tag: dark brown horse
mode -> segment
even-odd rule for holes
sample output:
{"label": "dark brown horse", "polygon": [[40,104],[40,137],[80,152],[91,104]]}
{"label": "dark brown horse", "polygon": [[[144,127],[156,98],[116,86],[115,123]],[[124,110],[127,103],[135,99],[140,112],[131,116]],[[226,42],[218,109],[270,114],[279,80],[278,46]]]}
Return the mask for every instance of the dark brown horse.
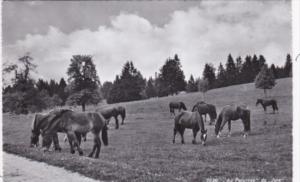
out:
{"label": "dark brown horse", "polygon": [[181,109],[186,110],[187,110],[187,109],[184,103],[182,102],[170,102],[169,105],[170,113],[173,113],[175,116],[175,109],[178,109],[180,113]]}
{"label": "dark brown horse", "polygon": [[278,111],[277,101],[273,99],[269,100],[263,99],[257,99],[256,106],[259,104],[261,104],[265,112],[267,111],[267,106],[272,106],[273,110],[273,112],[274,114],[276,110]]}
{"label": "dark brown horse", "polygon": [[94,137],[94,145],[92,151],[88,156],[92,158],[95,152],[95,158],[98,158],[99,156],[101,145],[101,141],[99,135],[101,131],[102,135],[102,140],[104,145],[108,145],[108,141],[107,128],[106,122],[102,115],[95,113],[79,113],[69,110],[63,109],[58,111],[55,117],[50,120],[48,124],[45,128],[42,133],[43,139],[42,145],[45,151],[49,150],[51,143],[53,135],[59,131],[63,131],[63,132],[67,133],[71,149],[71,153],[75,153],[74,147],[76,147],[78,151],[79,155],[83,155],[83,151],[80,147],[80,143],[77,138],[77,134],[84,134],[88,132],[92,133]]}
{"label": "dark brown horse", "polygon": [[218,117],[215,127],[215,133],[217,136],[218,139],[220,137],[220,133],[226,123],[228,123],[229,137],[231,134],[231,121],[241,119],[244,126],[244,137],[246,137],[250,131],[250,110],[248,109],[244,106],[238,106],[228,105],[223,108]]}
{"label": "dark brown horse", "polygon": [[[36,114],[32,123],[31,132],[32,132],[30,144],[30,147],[37,147],[39,142],[39,136],[44,129],[46,128],[49,123],[50,120],[54,119],[55,115],[56,116],[55,112],[51,112],[53,113],[45,114]],[[54,144],[54,149],[60,151],[61,151],[61,147],[60,147],[57,133],[53,134],[52,140]],[[57,132],[61,132],[63,131],[59,131]]]}
{"label": "dark brown horse", "polygon": [[118,115],[120,115],[122,119],[121,125],[125,124],[124,123],[124,122],[126,115],[126,111],[125,107],[121,106],[119,106],[116,108],[118,112]]}
{"label": "dark brown horse", "polygon": [[186,128],[194,130],[193,131],[193,139],[192,143],[195,144],[196,144],[196,136],[199,130],[201,130],[201,136],[200,138],[203,145],[205,145],[205,142],[207,138],[207,130],[205,129],[203,121],[201,116],[199,112],[197,111],[192,112],[188,111],[183,111],[174,117],[174,132],[173,143],[175,143],[175,137],[177,132],[179,132],[181,136],[181,143],[184,144],[184,132]]}
{"label": "dark brown horse", "polygon": [[102,115],[105,119],[108,125],[109,123],[109,122],[112,116],[115,120],[115,128],[118,129],[119,127],[119,123],[118,119],[119,111],[117,108],[113,107],[112,108],[98,109],[95,111],[102,114]]}
{"label": "dark brown horse", "polygon": [[199,110],[200,114],[205,116],[205,120],[204,120],[206,123],[206,114],[208,114],[210,118],[210,122],[209,125],[210,125],[215,122],[215,121],[217,117],[216,107],[214,105],[205,103],[205,102],[202,101],[197,103],[193,106],[192,112],[193,111]]}

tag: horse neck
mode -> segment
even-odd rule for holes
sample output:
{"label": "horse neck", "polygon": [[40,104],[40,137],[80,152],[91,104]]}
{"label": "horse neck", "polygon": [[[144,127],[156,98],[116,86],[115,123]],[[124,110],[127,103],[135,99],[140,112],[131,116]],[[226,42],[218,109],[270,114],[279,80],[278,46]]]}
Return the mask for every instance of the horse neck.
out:
{"label": "horse neck", "polygon": [[204,131],[204,123],[202,119],[202,117],[198,111],[195,111],[197,117],[197,121],[199,125],[201,131]]}

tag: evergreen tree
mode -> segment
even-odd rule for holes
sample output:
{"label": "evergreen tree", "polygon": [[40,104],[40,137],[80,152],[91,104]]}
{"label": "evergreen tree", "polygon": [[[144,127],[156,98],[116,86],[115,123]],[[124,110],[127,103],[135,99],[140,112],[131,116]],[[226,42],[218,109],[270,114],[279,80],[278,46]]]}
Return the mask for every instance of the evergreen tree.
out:
{"label": "evergreen tree", "polygon": [[101,98],[101,95],[99,87],[100,83],[99,78],[97,74],[96,69],[91,56],[81,55],[76,55],[71,58],[71,63],[68,69],[67,73],[69,77],[68,80],[70,84],[70,89],[69,87],[70,95],[67,102],[71,105],[74,104],[83,106],[82,107],[82,111],[85,111],[85,108],[86,104],[94,104],[100,102]]}
{"label": "evergreen tree", "polygon": [[270,70],[271,70],[273,74],[275,79],[279,78],[278,77],[277,70],[274,64],[272,64],[270,68]]}
{"label": "evergreen tree", "polygon": [[203,96],[202,100],[205,101],[205,94],[209,89],[209,83],[207,79],[200,79],[198,82],[198,89],[201,93],[202,91]]}
{"label": "evergreen tree", "polygon": [[209,89],[215,88],[214,87],[214,86],[216,78],[215,73],[215,69],[212,64],[207,64],[206,62],[203,73],[203,78],[206,79],[207,79],[209,85]]}
{"label": "evergreen tree", "polygon": [[242,63],[242,58],[239,56],[240,57],[236,58],[236,83],[239,84],[243,82],[241,79],[241,74],[243,62]]}
{"label": "evergreen tree", "polygon": [[255,54],[252,58],[252,65],[251,63],[252,67],[253,78],[259,73],[260,69],[260,63],[256,55]]}
{"label": "evergreen tree", "polygon": [[186,91],[189,92],[197,92],[198,90],[198,84],[194,79],[193,75],[191,75],[189,81],[188,80]]}
{"label": "evergreen tree", "polygon": [[242,83],[246,83],[253,82],[253,78],[252,74],[253,76],[252,68],[252,64],[251,60],[252,60],[251,56],[246,56],[245,61],[242,66],[241,71],[241,77],[240,75],[242,82]]}
{"label": "evergreen tree", "polygon": [[266,90],[268,89],[272,89],[275,85],[276,84],[274,76],[271,70],[267,68],[269,67],[265,64],[261,69],[261,70],[258,74],[255,79],[255,87],[258,88],[263,89],[264,91],[265,97],[266,95]]}
{"label": "evergreen tree", "polygon": [[155,97],[157,96],[157,91],[156,89],[154,80],[150,77],[147,83],[146,88],[146,94],[148,98]]}
{"label": "evergreen tree", "polygon": [[232,54],[229,54],[227,59],[226,68],[226,77],[228,84],[228,85],[232,85],[236,83],[236,78],[237,74],[236,76],[237,71],[235,70],[237,70],[233,59],[231,55]]}
{"label": "evergreen tree", "polygon": [[65,105],[65,103],[68,97],[68,93],[66,91],[67,84],[65,80],[63,79],[65,78],[61,78],[61,79],[58,85],[58,93],[57,93],[61,100],[62,100],[61,105]]}
{"label": "evergreen tree", "polygon": [[159,91],[159,95],[172,94],[176,94],[180,91],[186,90],[185,89],[186,83],[184,74],[181,68],[180,60],[176,54],[175,53],[174,59],[167,59],[165,63],[160,70],[159,79],[158,83],[159,87],[158,89]]}
{"label": "evergreen tree", "polygon": [[226,77],[226,72],[221,62],[218,68],[217,81],[218,88],[219,87],[223,87],[228,85],[228,83]]}
{"label": "evergreen tree", "polygon": [[288,54],[286,58],[286,60],[285,65],[283,69],[284,69],[284,77],[288,77],[292,76],[292,60],[290,54]]}
{"label": "evergreen tree", "polygon": [[107,81],[105,82],[104,82],[102,87],[101,90],[104,98],[108,99],[108,97],[110,93],[113,86],[113,83],[108,81]]}

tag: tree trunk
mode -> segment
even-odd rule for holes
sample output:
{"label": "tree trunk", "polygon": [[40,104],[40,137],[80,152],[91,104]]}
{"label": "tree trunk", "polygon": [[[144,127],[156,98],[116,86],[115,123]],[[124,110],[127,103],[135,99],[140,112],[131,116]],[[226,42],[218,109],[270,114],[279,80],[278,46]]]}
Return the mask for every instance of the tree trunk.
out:
{"label": "tree trunk", "polygon": [[264,95],[266,99],[267,97],[267,93],[265,88],[264,90]]}
{"label": "tree trunk", "polygon": [[82,111],[85,112],[85,103],[82,103]]}

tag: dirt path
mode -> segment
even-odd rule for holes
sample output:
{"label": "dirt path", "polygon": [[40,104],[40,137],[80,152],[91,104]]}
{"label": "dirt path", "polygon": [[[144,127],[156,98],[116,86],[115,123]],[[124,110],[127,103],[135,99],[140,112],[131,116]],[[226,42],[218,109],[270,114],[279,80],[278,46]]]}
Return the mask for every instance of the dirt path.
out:
{"label": "dirt path", "polygon": [[71,172],[66,170],[62,168],[51,166],[41,162],[34,161],[21,157],[3,152],[3,158],[4,166],[3,164],[4,173],[4,177],[3,182],[15,182],[19,181],[26,182],[38,182],[45,181],[49,182],[51,181],[55,182],[60,181],[85,182],[96,182],[96,180],[83,176],[78,173]]}

